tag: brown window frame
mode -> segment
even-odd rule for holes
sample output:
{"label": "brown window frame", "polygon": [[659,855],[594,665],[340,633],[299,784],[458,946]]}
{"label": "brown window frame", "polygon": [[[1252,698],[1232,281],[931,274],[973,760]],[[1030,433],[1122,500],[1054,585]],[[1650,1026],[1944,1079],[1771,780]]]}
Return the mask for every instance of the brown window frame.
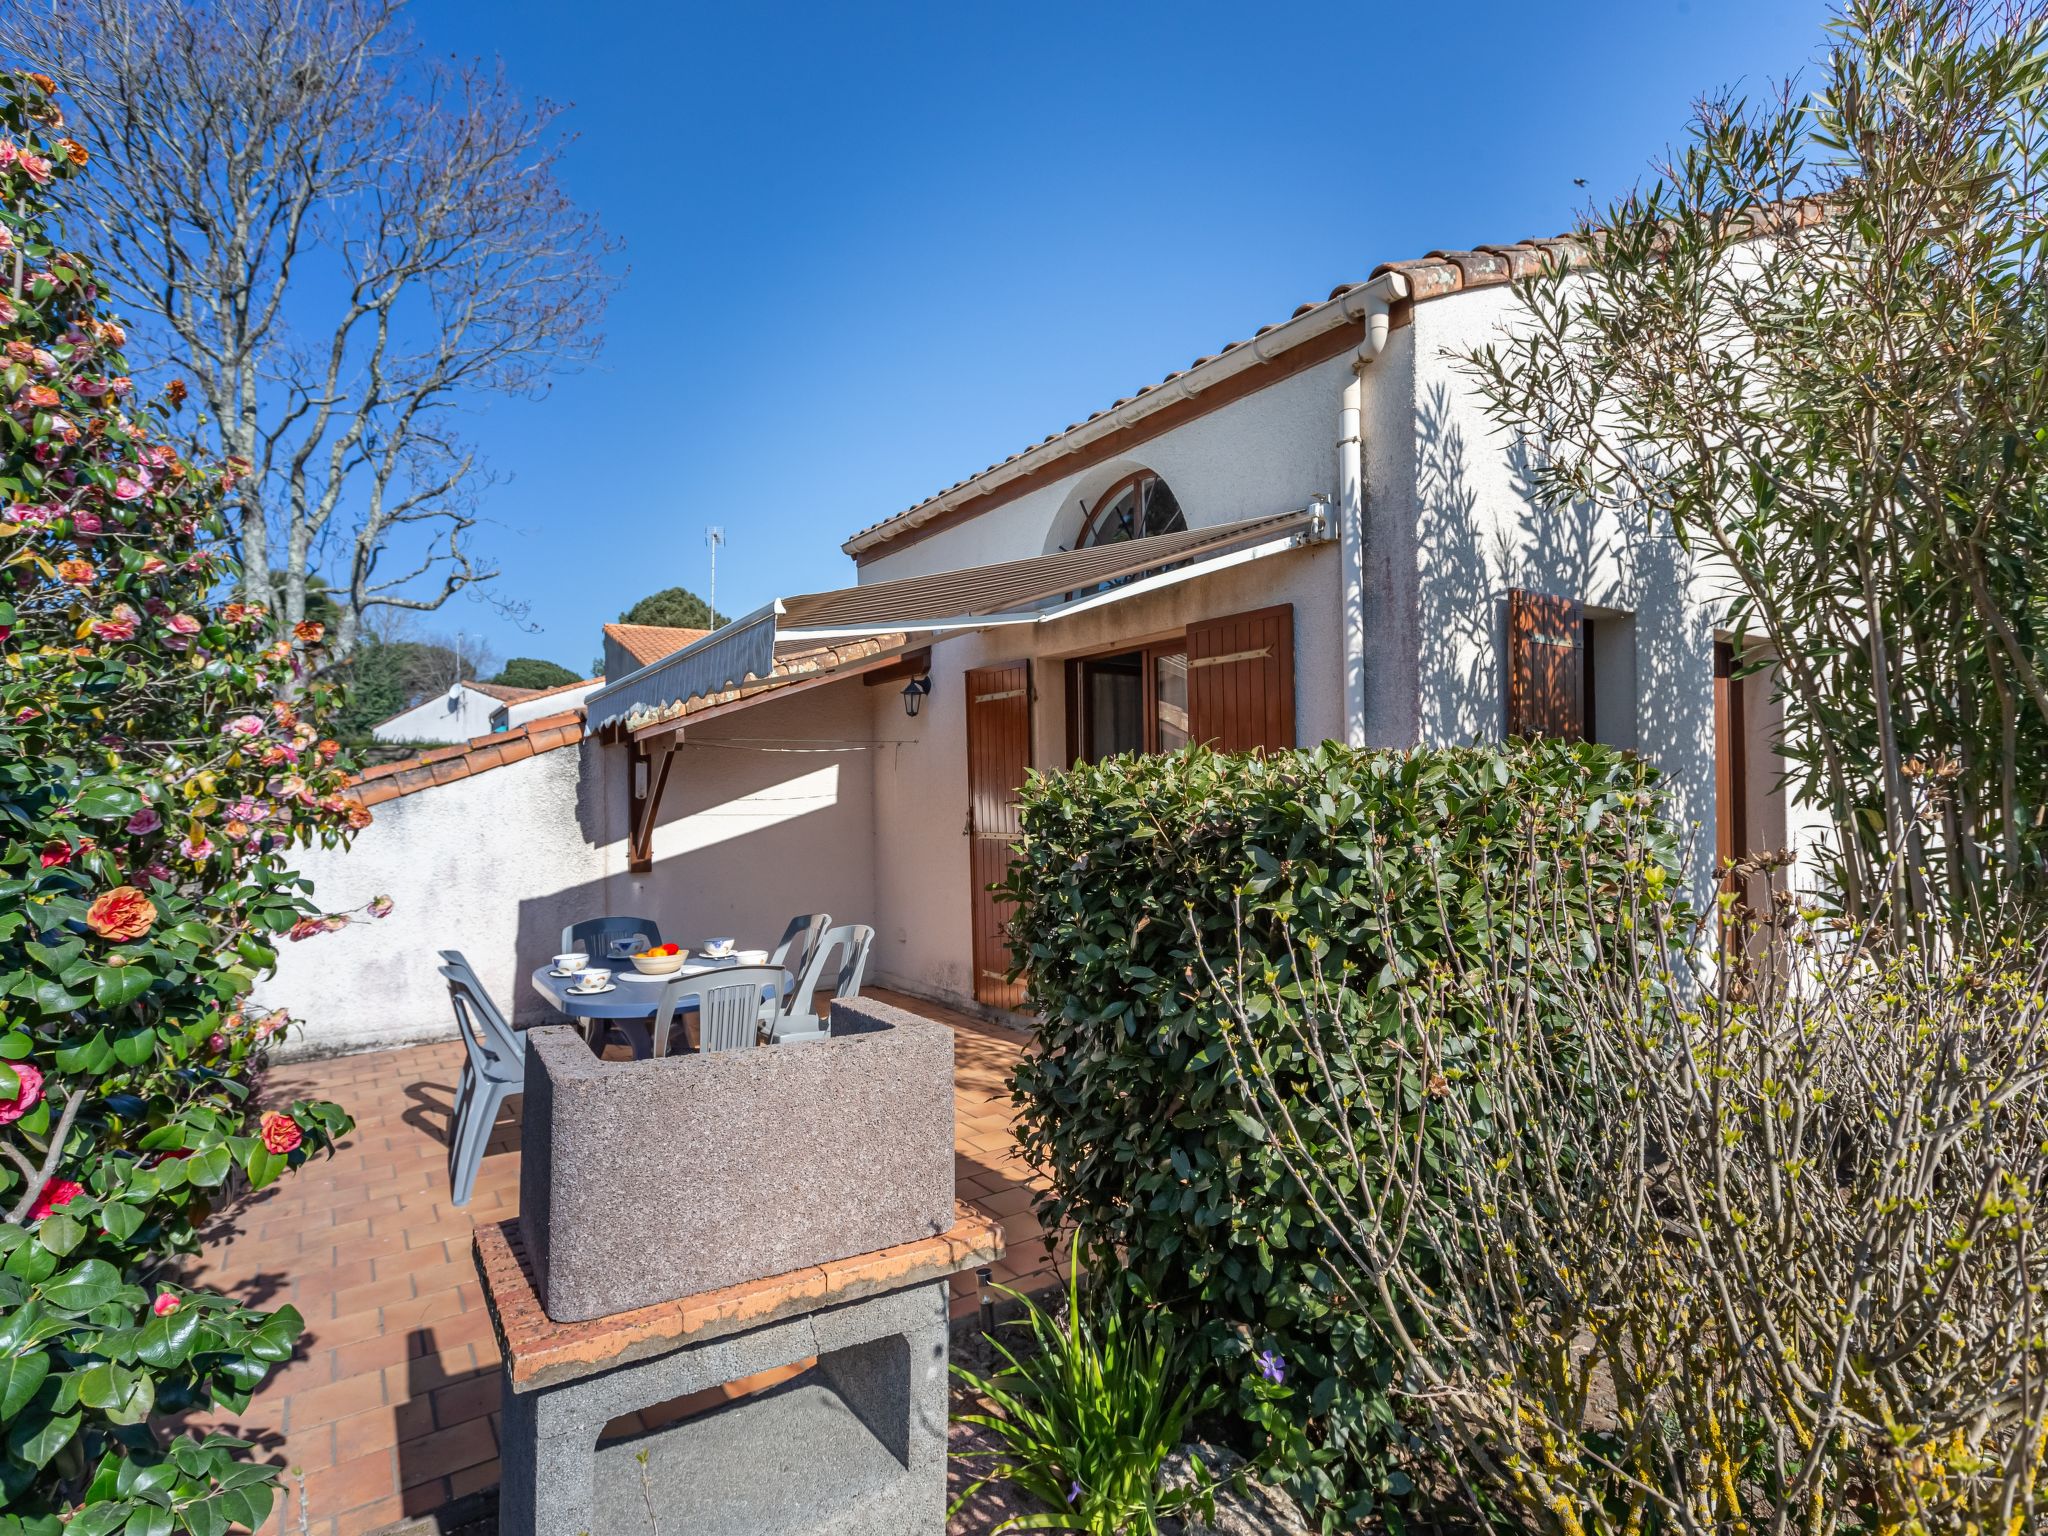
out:
{"label": "brown window frame", "polygon": [[1186,653],[1187,641],[1185,630],[1178,635],[1145,644],[1108,648],[1065,659],[1067,765],[1071,767],[1083,761],[1095,761],[1084,704],[1086,667],[1111,657],[1140,656],[1144,756],[1160,753],[1158,725],[1158,657]]}
{"label": "brown window frame", "polygon": [[[1092,509],[1085,510],[1082,526],[1076,535],[1073,547],[1077,549],[1093,547],[1095,542],[1090,536],[1098,530],[1104,515],[1126,491],[1135,489],[1138,493],[1136,511],[1138,522],[1129,540],[1110,542],[1136,542],[1149,536],[1142,523],[1146,510],[1145,482],[1154,482],[1165,487],[1171,496],[1171,489],[1156,471],[1142,468],[1115,482],[1096,500]],[[1180,507],[1177,495],[1174,499],[1184,531],[1186,527],[1185,509]]]}

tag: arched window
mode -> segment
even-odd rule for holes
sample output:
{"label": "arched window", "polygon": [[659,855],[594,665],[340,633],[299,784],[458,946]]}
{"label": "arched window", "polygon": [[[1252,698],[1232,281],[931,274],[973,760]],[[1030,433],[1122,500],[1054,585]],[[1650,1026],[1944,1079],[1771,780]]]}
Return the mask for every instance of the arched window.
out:
{"label": "arched window", "polygon": [[1139,471],[1112,485],[1086,514],[1075,548],[1101,545],[1185,530],[1187,524],[1176,498],[1166,483],[1151,471]]}

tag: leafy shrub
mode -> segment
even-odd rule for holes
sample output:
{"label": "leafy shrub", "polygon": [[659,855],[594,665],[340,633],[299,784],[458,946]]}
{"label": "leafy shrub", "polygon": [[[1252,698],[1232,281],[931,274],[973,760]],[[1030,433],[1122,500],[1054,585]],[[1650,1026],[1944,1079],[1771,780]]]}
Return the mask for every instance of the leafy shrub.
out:
{"label": "leafy shrub", "polygon": [[[1272,1033],[1276,1069],[1306,1135],[1337,1134],[1305,1058],[1270,1027],[1275,1003],[1299,998],[1304,980],[1295,942],[1331,975],[1355,978],[1338,1025],[1383,1045],[1339,1091],[1412,1106],[1437,1087],[1404,1049],[1397,995],[1453,951],[1474,948],[1496,915],[1478,898],[1486,887],[1529,881],[1547,889],[1612,884],[1632,858],[1659,887],[1676,883],[1677,847],[1667,830],[1638,851],[1609,812],[1654,795],[1654,771],[1634,757],[1597,745],[1532,742],[1402,754],[1325,746],[1258,759],[1193,752],[1109,761],[1031,780],[1023,794],[1021,851],[1008,879],[1015,956],[1042,1027],[1014,1078],[1019,1143],[1051,1184],[1040,1211],[1048,1227],[1071,1223],[1085,1252],[1133,1276],[1179,1318],[1198,1360],[1238,1384],[1234,1406],[1291,1492],[1332,1527],[1407,1489],[1386,1455],[1397,1426],[1388,1389],[1392,1364],[1374,1319],[1351,1301],[1332,1269],[1332,1240],[1237,1092],[1224,1032],[1240,1004],[1252,1010],[1248,1029]],[[1564,866],[1528,858],[1529,823],[1585,828],[1588,861]],[[1257,998],[1233,999],[1210,971],[1242,948],[1248,972],[1273,979]],[[1250,1362],[1270,1350],[1288,1362],[1288,1387],[1276,1394]],[[1386,878],[1363,878],[1369,857]]]}
{"label": "leafy shrub", "polygon": [[[1631,871],[1618,889],[1573,892],[1595,921],[1617,910],[1667,945],[1576,943],[1597,921],[1568,925],[1527,882],[1488,890],[1483,900],[1503,915],[1538,907],[1541,921],[1491,924],[1486,941],[1397,992],[1412,1056],[1445,1086],[1408,1106],[1341,1091],[1383,1041],[1340,1026],[1348,984],[1313,968],[1302,998],[1270,996],[1263,978],[1246,976],[1232,1045],[1243,1103],[1324,1221],[1341,1289],[1354,1305],[1404,1323],[1384,1335],[1415,1395],[1408,1422],[1443,1474],[1514,1529],[1568,1536],[2018,1532],[2042,1529],[2041,1450],[2048,1441],[2048,1346],[2037,1316],[2048,1273],[2037,1221],[2048,1161],[2048,957],[2010,936],[2023,914],[1992,914],[1979,933],[1927,927],[1902,947],[1881,922],[1858,931],[1784,896],[1709,976],[1691,973],[1690,924]],[[1313,1056],[1344,1134],[1301,1134],[1297,1084],[1268,1071],[1275,1043]],[[1531,856],[1570,865],[1584,857],[1576,828],[1531,829]],[[1369,866],[1363,876],[1376,906],[1407,902],[1407,878]],[[1542,995],[1527,984],[1533,966],[1558,980]]]}
{"label": "leafy shrub", "polygon": [[1084,1302],[1077,1268],[1070,1271],[1067,1315],[1063,1324],[1026,1297],[1020,1322],[1031,1338],[1021,1355],[998,1339],[990,1340],[1007,1365],[991,1379],[956,1366],[954,1371],[1000,1413],[959,1415],[959,1421],[987,1429],[999,1443],[995,1451],[963,1453],[994,1464],[955,1501],[955,1512],[993,1478],[1011,1482],[1050,1507],[1046,1512],[1014,1518],[997,1529],[1065,1529],[1097,1536],[1157,1536],[1162,1516],[1214,1515],[1213,1490],[1198,1460],[1190,1483],[1162,1487],[1163,1465],[1187,1435],[1192,1420],[1213,1406],[1217,1395],[1185,1361],[1171,1316],[1142,1309],[1130,1296],[1104,1291]]}
{"label": "leafy shrub", "polygon": [[101,313],[90,270],[53,244],[54,190],[86,164],[42,76],[0,74],[0,672],[0,1509],[0,1536],[100,1536],[114,1530],[218,1536],[231,1523],[260,1528],[272,1508],[274,1470],[241,1462],[231,1437],[166,1437],[151,1417],[206,1403],[238,1413],[273,1365],[289,1358],[303,1323],[289,1307],[272,1315],[171,1283],[169,1266],[236,1180],[260,1188],[344,1135],[351,1122],[337,1105],[309,1102],[258,1112],[249,1079],[289,1020],[240,1008],[283,934],[300,940],[350,920],[317,911],[283,856],[294,844],[342,842],[367,814],[339,797],[348,763],[319,727],[333,700],[310,676],[325,636],[316,622],[279,636],[262,609],[215,601],[235,575],[220,542],[220,505],[235,476],[187,462],[133,395],[121,326]]}

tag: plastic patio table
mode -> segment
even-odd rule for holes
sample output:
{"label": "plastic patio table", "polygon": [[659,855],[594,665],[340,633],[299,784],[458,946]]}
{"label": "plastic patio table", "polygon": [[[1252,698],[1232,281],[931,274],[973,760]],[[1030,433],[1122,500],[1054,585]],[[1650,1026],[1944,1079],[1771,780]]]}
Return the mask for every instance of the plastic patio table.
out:
{"label": "plastic patio table", "polygon": [[580,996],[569,991],[574,976],[556,977],[550,964],[536,968],[531,977],[533,989],[564,1015],[578,1021],[651,1021],[658,1011],[664,985],[680,977],[692,977],[740,967],[742,961],[736,956],[724,959],[690,959],[678,971],[663,975],[647,975],[634,970],[628,960],[614,967],[614,989],[597,995]]}

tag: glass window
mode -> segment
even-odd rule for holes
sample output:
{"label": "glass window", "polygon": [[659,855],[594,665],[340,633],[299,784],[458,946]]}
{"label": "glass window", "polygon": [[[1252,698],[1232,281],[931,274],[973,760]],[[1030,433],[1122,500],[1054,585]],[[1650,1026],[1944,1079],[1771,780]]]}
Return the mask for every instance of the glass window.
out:
{"label": "glass window", "polygon": [[1163,480],[1148,472],[1140,472],[1110,487],[1087,513],[1076,547],[1101,545],[1185,530],[1187,524],[1176,497]]}
{"label": "glass window", "polygon": [[1187,657],[1185,651],[1157,652],[1153,657],[1155,688],[1155,744],[1152,750],[1168,752],[1187,746],[1189,735]]}
{"label": "glass window", "polygon": [[1189,734],[1186,652],[1178,644],[1169,648],[1134,651],[1084,659],[1069,664],[1070,714],[1070,760],[1094,762],[1119,754],[1173,751],[1188,744]]}

